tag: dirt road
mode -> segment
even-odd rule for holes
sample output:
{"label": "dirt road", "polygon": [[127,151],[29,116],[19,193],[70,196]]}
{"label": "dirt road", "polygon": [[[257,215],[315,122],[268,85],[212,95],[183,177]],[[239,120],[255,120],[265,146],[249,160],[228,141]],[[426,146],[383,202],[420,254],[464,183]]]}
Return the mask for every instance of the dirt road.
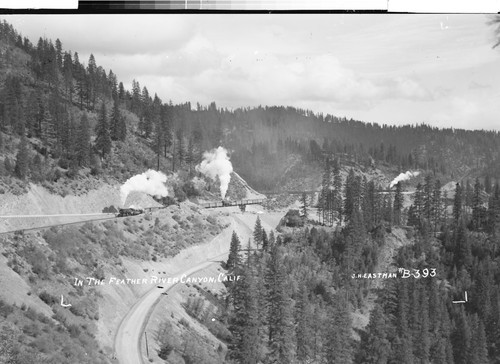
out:
{"label": "dirt road", "polygon": [[[144,330],[150,315],[162,292],[169,290],[176,285],[171,283],[169,284],[162,284],[162,289],[155,287],[142,296],[136,304],[131,309],[122,321],[115,337],[115,353],[120,364],[137,364],[144,363],[141,353],[140,347],[140,343],[144,336]],[[236,231],[243,245],[250,238],[257,216],[259,216],[265,229],[275,228],[277,222],[283,213],[279,212],[256,214],[260,207],[254,207],[255,210],[242,214],[235,213],[231,218],[231,224],[209,244],[219,243],[223,243],[223,252],[219,251],[213,251],[214,255],[206,255],[203,257],[198,254],[192,254],[193,258],[186,266],[186,268],[172,276],[179,278],[190,275],[213,264],[220,264],[219,261],[227,259],[232,231]],[[198,247],[202,249],[204,245]]]}

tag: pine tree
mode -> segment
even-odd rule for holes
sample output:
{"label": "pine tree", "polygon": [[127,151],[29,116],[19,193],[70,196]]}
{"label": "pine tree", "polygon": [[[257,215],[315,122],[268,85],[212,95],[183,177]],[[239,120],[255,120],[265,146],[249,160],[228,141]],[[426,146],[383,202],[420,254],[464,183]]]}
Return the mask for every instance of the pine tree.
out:
{"label": "pine tree", "polygon": [[185,161],[185,154],[186,156],[185,149],[184,134],[182,129],[180,128],[179,128],[176,133],[177,141],[177,156],[179,163],[179,167],[181,167]]}
{"label": "pine tree", "polygon": [[408,285],[407,281],[400,281],[398,285],[398,302],[396,327],[397,329],[397,339],[395,343],[395,348],[394,352],[395,358],[399,363],[413,363],[414,359],[412,354],[413,348],[409,326],[409,311],[410,303],[408,295]]}
{"label": "pine tree", "polygon": [[370,315],[370,321],[367,327],[366,336],[364,336],[362,341],[363,359],[363,363],[372,364],[386,364],[390,355],[390,351],[391,349],[389,341],[387,339],[387,328],[386,319],[380,306],[376,305]]}
{"label": "pine tree", "polygon": [[488,356],[487,343],[485,330],[483,322],[479,318],[477,314],[473,314],[470,321],[472,334],[471,342],[470,363],[487,364],[489,363]]}
{"label": "pine tree", "polygon": [[241,245],[239,238],[235,231],[233,231],[231,240],[230,249],[229,255],[226,264],[226,268],[228,271],[232,271],[235,267],[239,266],[241,262],[239,254],[240,249]]}
{"label": "pine tree", "polygon": [[482,187],[477,177],[474,186],[473,198],[472,205],[472,216],[473,228],[477,230],[482,227],[483,219],[483,213],[484,209],[482,205],[482,201],[481,197]]}
{"label": "pine tree", "polygon": [[348,302],[338,294],[337,294],[332,305],[330,306],[328,314],[329,315],[327,333],[328,333],[326,345],[326,364],[347,364],[352,363],[352,349],[350,344],[351,328],[350,315],[348,309]]}
{"label": "pine tree", "polygon": [[311,304],[308,298],[308,290],[305,285],[301,285],[299,291],[297,302],[295,309],[296,309],[296,323],[297,353],[297,357],[298,361],[303,363],[308,361],[312,355],[313,341],[312,343],[313,336],[311,324],[313,313]]}
{"label": "pine tree", "polygon": [[7,175],[11,174],[13,170],[12,165],[9,158],[6,156],[4,160],[4,168],[5,170]]}
{"label": "pine tree", "polygon": [[194,158],[195,149],[194,142],[193,138],[189,138],[188,143],[186,158],[185,158],[187,165],[188,163],[189,171],[189,175],[191,176],[192,174]]}
{"label": "pine tree", "polygon": [[466,183],[465,194],[465,199],[464,197],[465,204],[464,208],[467,213],[470,213],[470,209],[472,209],[473,203],[473,197],[474,195],[472,185],[471,185],[469,180],[468,179]]}
{"label": "pine tree", "polygon": [[472,335],[469,323],[462,305],[461,307],[460,313],[456,322],[456,328],[453,336],[454,340],[453,345],[454,360],[456,364],[471,364],[470,357]]}
{"label": "pine tree", "polygon": [[232,305],[232,311],[228,321],[230,330],[232,335],[231,340],[228,346],[228,357],[238,363],[240,363],[245,359],[244,344],[244,338],[247,321],[248,323],[247,308],[248,278],[247,272],[240,266],[235,268],[237,274],[243,277],[242,281],[232,283],[229,288],[229,292]]}
{"label": "pine tree", "polygon": [[268,251],[269,245],[269,239],[265,230],[263,228],[262,230],[262,250],[264,251]]}
{"label": "pine tree", "polygon": [[115,141],[117,140],[121,140],[120,135],[121,137],[121,124],[120,126],[122,116],[121,116],[117,99],[114,99],[112,115],[111,114],[110,131],[110,138]]}
{"label": "pine tree", "polygon": [[105,103],[103,101],[100,112],[98,120],[95,131],[96,133],[95,148],[100,154],[102,159],[103,158],[110,153],[112,144],[110,136]]}
{"label": "pine tree", "polygon": [[19,144],[18,151],[16,158],[15,172],[17,176],[21,179],[25,179],[27,177],[29,161],[28,151],[27,144],[27,139],[25,135],[22,135],[21,140]]}
{"label": "pine tree", "polygon": [[63,70],[63,74],[66,91],[66,92],[69,96],[69,100],[71,104],[72,103],[74,90],[73,83],[73,73],[74,75],[73,66],[73,62],[70,53],[65,52],[64,57]]}
{"label": "pine tree", "polygon": [[346,221],[350,220],[356,207],[355,199],[357,198],[356,193],[356,189],[355,185],[356,181],[354,170],[351,168],[345,182],[345,190],[344,213]]}
{"label": "pine tree", "polygon": [[395,198],[394,196],[393,208],[394,224],[396,225],[400,225],[402,224],[402,220],[401,216],[402,212],[404,198],[402,193],[402,189],[401,182],[398,182],[396,185]]}
{"label": "pine tree", "polygon": [[462,267],[470,268],[472,264],[472,258],[471,245],[468,236],[467,229],[463,220],[461,220],[458,227],[454,237],[455,243],[455,256],[454,263],[459,271]]}
{"label": "pine tree", "polygon": [[420,183],[418,183],[413,197],[413,205],[415,208],[415,216],[418,222],[420,223],[420,221],[423,217],[424,205],[424,199],[423,195],[422,186]]}
{"label": "pine tree", "polygon": [[95,105],[97,96],[97,89],[96,91],[97,83],[97,67],[94,55],[90,54],[87,69],[86,86],[87,108],[95,109]]}
{"label": "pine tree", "polygon": [[271,230],[269,236],[269,250],[271,250],[274,246],[276,243],[275,235],[274,230]]}
{"label": "pine tree", "polygon": [[342,223],[343,209],[343,204],[341,190],[342,192],[342,178],[340,172],[340,165],[338,160],[335,160],[333,167],[333,177],[334,179],[333,186],[335,193],[333,196],[333,210],[337,212],[340,225]]}
{"label": "pine tree", "polygon": [[256,221],[254,228],[253,234],[253,238],[256,245],[257,249],[259,249],[259,244],[262,244],[263,236],[263,229],[261,223],[260,217],[258,215]]}
{"label": "pine tree", "polygon": [[330,192],[332,188],[332,175],[330,165],[330,161],[331,160],[327,159],[325,165],[322,181],[322,187],[320,200],[318,206],[322,211],[323,222],[330,223],[328,218],[332,205],[330,199],[331,194]]}
{"label": "pine tree", "polygon": [[432,177],[430,174],[425,177],[425,182],[423,188],[423,216],[429,221],[431,221],[432,215],[432,201],[433,181]]}
{"label": "pine tree", "polygon": [[247,280],[246,285],[244,323],[242,333],[242,350],[243,356],[240,363],[245,364],[257,364],[261,362],[262,356],[262,351],[261,338],[259,334],[260,325],[259,314],[258,297],[259,291],[256,278],[252,268],[250,268],[244,276],[243,279]]}
{"label": "pine tree", "polygon": [[434,187],[432,193],[432,208],[431,215],[432,219],[431,224],[432,222],[434,232],[436,232],[440,223],[441,223],[443,211],[441,193],[441,184],[440,180],[435,180]]}
{"label": "pine tree", "polygon": [[306,220],[308,219],[307,202],[307,194],[303,192],[301,200],[302,201],[301,210],[302,216],[304,220]]}
{"label": "pine tree", "polygon": [[77,139],[76,137],[75,153],[76,159],[78,166],[83,167],[90,165],[91,143],[90,136],[90,127],[88,119],[86,113],[83,113],[79,124],[76,131]]}
{"label": "pine tree", "polygon": [[58,39],[56,39],[56,47],[55,45],[56,53],[56,61],[58,69],[60,70],[62,69],[63,61],[62,48],[62,44],[60,40]]}
{"label": "pine tree", "polygon": [[462,200],[463,198],[463,194],[461,185],[457,182],[456,184],[453,208],[453,217],[457,223],[459,219],[463,210],[463,204]]}

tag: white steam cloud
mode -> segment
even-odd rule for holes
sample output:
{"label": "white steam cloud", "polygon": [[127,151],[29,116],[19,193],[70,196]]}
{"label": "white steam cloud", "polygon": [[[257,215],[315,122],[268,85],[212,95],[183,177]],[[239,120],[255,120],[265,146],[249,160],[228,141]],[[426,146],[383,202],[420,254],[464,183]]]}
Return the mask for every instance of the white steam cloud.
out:
{"label": "white steam cloud", "polygon": [[390,188],[391,188],[399,182],[402,181],[408,180],[411,178],[418,176],[420,173],[419,171],[411,172],[412,171],[407,171],[407,172],[399,174],[390,184]]}
{"label": "white steam cloud", "polygon": [[220,181],[220,190],[221,196],[224,200],[228,187],[233,169],[232,165],[227,154],[227,150],[220,146],[219,147],[203,154],[203,161],[195,169],[213,180],[218,176]]}
{"label": "white steam cloud", "polygon": [[127,180],[124,185],[121,186],[120,191],[121,201],[123,206],[125,202],[128,195],[133,191],[143,192],[153,196],[160,197],[164,197],[168,196],[168,192],[167,188],[164,183],[167,181],[167,176],[163,173],[152,170],[149,170],[144,173],[134,176]]}

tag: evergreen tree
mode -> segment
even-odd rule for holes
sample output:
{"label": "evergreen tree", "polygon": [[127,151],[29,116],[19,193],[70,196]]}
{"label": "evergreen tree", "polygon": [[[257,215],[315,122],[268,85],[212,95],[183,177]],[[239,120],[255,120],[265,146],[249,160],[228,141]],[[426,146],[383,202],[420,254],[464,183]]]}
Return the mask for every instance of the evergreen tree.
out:
{"label": "evergreen tree", "polygon": [[343,204],[341,190],[342,192],[342,178],[340,172],[340,165],[338,160],[335,160],[333,167],[333,177],[334,179],[333,186],[335,193],[332,197],[333,197],[333,210],[337,212],[338,217],[340,225],[342,221],[343,211]]}
{"label": "evergreen tree", "polygon": [[111,114],[110,133],[110,138],[115,141],[117,140],[121,140],[121,129],[120,131],[121,126],[121,122],[122,116],[121,116],[117,99],[114,99],[112,115]]}
{"label": "evergreen tree", "polygon": [[308,219],[307,202],[307,194],[305,193],[303,193],[301,199],[302,202],[301,211],[303,219],[306,220]]}
{"label": "evergreen tree", "polygon": [[13,172],[13,168],[9,158],[6,156],[4,160],[4,168],[6,172],[7,175],[11,174]]}
{"label": "evergreen tree", "polygon": [[393,211],[394,221],[395,225],[401,225],[402,223],[402,217],[401,219],[403,204],[404,198],[402,193],[402,189],[401,182],[396,183],[396,188],[395,195],[393,205]]}
{"label": "evergreen tree", "polygon": [[253,235],[253,239],[256,245],[257,249],[259,249],[259,244],[262,244],[263,240],[263,229],[261,223],[260,217],[258,215],[256,221],[254,228]]}
{"label": "evergreen tree", "polygon": [[97,83],[97,67],[96,63],[95,58],[92,53],[91,55],[90,53],[87,69],[86,86],[86,90],[85,95],[87,99],[87,108],[95,109],[95,105],[97,97],[96,93]]}
{"label": "evergreen tree", "polygon": [[66,91],[67,95],[68,93],[70,103],[72,103],[74,90],[73,83],[73,61],[70,53],[65,52],[64,56],[63,71],[64,82]]}
{"label": "evergreen tree", "polygon": [[472,223],[475,230],[482,228],[484,212],[484,208],[482,202],[481,193],[482,195],[482,187],[477,177],[474,186],[473,198],[472,205]]}
{"label": "evergreen tree", "polygon": [[245,293],[245,321],[243,327],[242,341],[243,357],[240,362],[243,364],[257,364],[262,362],[262,344],[259,332],[260,327],[258,299],[259,291],[256,278],[252,268],[250,268],[244,277],[247,281],[247,289]]}
{"label": "evergreen tree", "polygon": [[332,305],[329,309],[329,317],[327,331],[328,335],[325,349],[326,351],[326,363],[331,364],[347,364],[352,363],[352,350],[350,342],[351,328],[350,315],[348,309],[348,302],[342,298],[337,294]]}
{"label": "evergreen tree", "polygon": [[453,217],[457,223],[459,219],[463,210],[463,194],[461,185],[457,182],[456,184],[453,208]]}
{"label": "evergreen tree", "polygon": [[186,157],[185,148],[184,135],[183,131],[180,127],[176,132],[177,142],[177,158],[179,162],[179,167],[181,167],[185,161],[185,155]]}
{"label": "evergreen tree", "polygon": [[241,245],[240,241],[235,231],[233,231],[232,236],[230,247],[230,250],[227,262],[226,263],[226,268],[228,271],[232,271],[235,267],[239,266],[241,262],[240,259],[239,253]]}
{"label": "evergreen tree", "polygon": [[436,232],[441,221],[443,216],[443,211],[441,193],[441,184],[440,180],[435,180],[434,187],[432,193],[432,199],[431,216],[433,228],[434,232]]}
{"label": "evergreen tree", "polygon": [[25,135],[21,135],[21,140],[19,144],[18,151],[16,158],[15,172],[17,176],[21,179],[25,179],[27,177],[29,161],[27,142],[27,139]]}
{"label": "evergreen tree", "polygon": [[466,212],[469,213],[470,213],[470,209],[472,209],[473,203],[473,197],[474,195],[472,185],[471,185],[469,180],[467,180],[466,185],[465,192],[465,196],[464,201],[465,199],[465,205],[464,207]]}
{"label": "evergreen tree", "polygon": [[477,314],[474,314],[471,318],[471,327],[472,335],[471,342],[470,363],[487,364],[489,363],[488,356],[487,343],[485,330],[483,322],[479,318]]}
{"label": "evergreen tree", "polygon": [[354,170],[351,168],[345,182],[345,192],[344,211],[345,219],[350,220],[356,207],[355,200],[357,198],[355,185],[356,181]]}
{"label": "evergreen tree", "polygon": [[100,154],[102,159],[103,158],[110,153],[112,144],[110,136],[105,103],[103,101],[100,112],[98,120],[95,131],[96,133],[95,148]]}
{"label": "evergreen tree", "polygon": [[330,165],[330,161],[331,160],[327,159],[325,165],[322,181],[322,187],[320,200],[318,206],[322,211],[323,222],[325,223],[332,224],[329,220],[330,211],[333,207],[332,205],[330,195],[331,197],[332,181],[332,175]]}
{"label": "evergreen tree", "polygon": [[390,343],[387,339],[387,328],[385,316],[380,306],[376,305],[370,315],[370,321],[367,327],[366,335],[363,338],[362,343],[363,357],[362,359],[363,363],[372,364],[386,364],[390,355],[390,349],[391,351]]}
{"label": "evergreen tree", "polygon": [[420,183],[418,183],[413,197],[413,203],[415,214],[416,219],[420,224],[420,220],[423,218],[424,204],[424,199],[423,195],[422,186]]}
{"label": "evergreen tree", "polygon": [[78,166],[83,167],[90,165],[91,149],[90,131],[90,127],[88,119],[86,113],[83,113],[79,124],[76,131],[77,139],[76,137],[75,153],[76,159]]}
{"label": "evergreen tree", "polygon": [[[239,266],[234,269],[243,279],[238,282],[232,282],[229,291],[232,304],[232,312],[229,318],[229,329],[232,335],[231,340],[228,346],[228,357],[238,363],[245,361],[245,344],[244,337],[248,322],[247,309],[248,278],[247,273],[242,267]],[[232,236],[235,236],[234,231]]]}
{"label": "evergreen tree", "polygon": [[263,228],[262,230],[262,249],[263,251],[267,251],[269,247],[269,239],[265,230]]}
{"label": "evergreen tree", "polygon": [[430,222],[432,218],[432,208],[433,204],[432,193],[434,185],[432,176],[430,174],[425,177],[425,182],[423,188],[423,216]]}
{"label": "evergreen tree", "polygon": [[311,324],[313,313],[311,305],[308,298],[308,290],[305,285],[301,285],[296,306],[296,324],[297,352],[297,357],[298,361],[303,363],[308,361],[312,355],[313,341],[312,343],[313,336]]}
{"label": "evergreen tree", "polygon": [[455,256],[454,263],[459,271],[462,267],[470,268],[472,264],[472,258],[471,245],[469,239],[465,223],[462,219],[458,226],[457,230],[454,235],[455,245]]}
{"label": "evergreen tree", "polygon": [[58,69],[61,70],[62,68],[63,61],[62,48],[62,44],[60,40],[58,39],[56,39],[56,48],[55,46],[56,52],[56,61]]}
{"label": "evergreen tree", "polygon": [[293,326],[293,317],[291,305],[291,300],[287,293],[286,274],[282,259],[282,254],[278,245],[274,245],[271,250],[269,259],[267,263],[265,285],[267,291],[269,308],[268,315],[268,326],[269,330],[268,335],[269,363],[292,363],[295,356],[295,334]]}
{"label": "evergreen tree", "polygon": [[472,335],[469,323],[462,305],[458,318],[455,331],[453,337],[453,344],[454,362],[457,364],[471,364],[470,358]]}

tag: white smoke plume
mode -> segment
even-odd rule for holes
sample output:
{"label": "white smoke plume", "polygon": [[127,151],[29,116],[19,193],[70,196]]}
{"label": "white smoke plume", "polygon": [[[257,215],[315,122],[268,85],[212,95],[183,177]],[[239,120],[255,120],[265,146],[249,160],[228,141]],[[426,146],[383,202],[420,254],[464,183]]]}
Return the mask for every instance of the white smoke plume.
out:
{"label": "white smoke plume", "polygon": [[136,175],[127,180],[120,188],[120,192],[122,207],[125,202],[128,195],[133,191],[143,192],[153,196],[160,197],[164,197],[168,196],[168,190],[164,183],[167,181],[167,176],[163,173],[152,170],[149,170],[144,173]]}
{"label": "white smoke plume", "polygon": [[224,200],[228,187],[233,169],[232,165],[227,154],[227,150],[220,146],[219,147],[203,154],[203,161],[195,169],[213,180],[218,176],[220,181],[220,190],[221,196]]}
{"label": "white smoke plume", "polygon": [[391,188],[399,182],[402,181],[408,180],[411,178],[418,176],[420,173],[419,171],[411,172],[412,171],[407,171],[407,172],[399,174],[390,184],[390,188]]}

